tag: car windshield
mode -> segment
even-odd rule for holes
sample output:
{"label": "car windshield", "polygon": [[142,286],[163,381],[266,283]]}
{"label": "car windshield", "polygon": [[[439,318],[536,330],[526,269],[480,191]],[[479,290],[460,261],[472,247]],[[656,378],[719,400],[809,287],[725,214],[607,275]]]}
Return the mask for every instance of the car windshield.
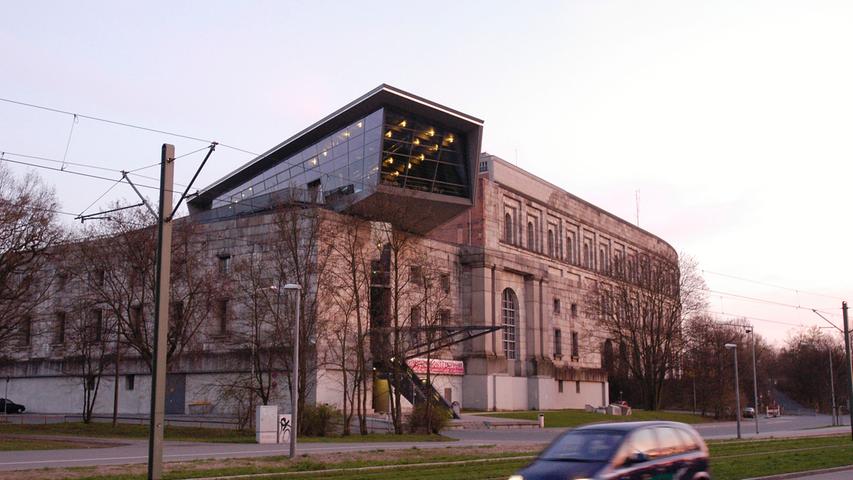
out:
{"label": "car windshield", "polygon": [[596,462],[609,460],[621,443],[625,433],[620,431],[606,430],[585,429],[572,431],[558,438],[539,457],[544,460],[566,460]]}

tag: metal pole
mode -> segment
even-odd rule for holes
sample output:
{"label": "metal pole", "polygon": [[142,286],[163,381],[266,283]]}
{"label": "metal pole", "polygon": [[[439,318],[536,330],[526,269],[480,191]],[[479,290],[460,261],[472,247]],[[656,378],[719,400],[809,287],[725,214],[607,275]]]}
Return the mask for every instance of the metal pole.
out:
{"label": "metal pole", "polygon": [[293,381],[292,390],[293,394],[291,399],[292,407],[290,458],[296,458],[297,427],[299,384],[299,333],[300,307],[301,293],[299,289],[296,289],[296,309],[294,323],[293,361],[293,371],[291,376]]}
{"label": "metal pole", "polygon": [[741,412],[739,392],[738,368],[737,355],[737,347],[732,349],[734,354],[735,384],[736,393],[737,423],[737,438],[741,440]]}
{"label": "metal pole", "polygon": [[754,329],[751,329],[752,339],[752,354],[754,389],[754,404],[755,408],[754,412],[755,426],[755,433],[758,434],[759,432],[759,409],[757,391],[757,370],[756,366],[755,345],[755,336]]}
{"label": "metal pole", "polygon": [[831,338],[830,336],[829,353],[829,364],[830,376],[831,398],[831,409],[832,422],[833,426],[838,425],[838,420],[836,408],[836,403],[834,389],[834,375],[833,370],[832,349]]}
{"label": "metal pole", "polygon": [[847,302],[843,300],[842,304],[843,320],[844,334],[845,340],[846,360],[848,375],[848,411],[851,421],[851,438],[853,438],[853,367],[851,367],[851,356],[849,330],[847,307]]}
{"label": "metal pole", "polygon": [[162,476],[163,439],[164,430],[166,367],[170,273],[172,220],[166,216],[172,211],[172,197],[174,173],[174,145],[163,144],[161,151],[160,199],[158,221],[158,246],[156,256],[156,273],[153,360],[151,393],[148,462],[148,480],[159,480]]}
{"label": "metal pole", "polygon": [[11,378],[8,375],[5,380],[5,392],[4,397],[3,412],[4,416],[8,416],[8,401],[9,403],[8,394],[8,389]]}

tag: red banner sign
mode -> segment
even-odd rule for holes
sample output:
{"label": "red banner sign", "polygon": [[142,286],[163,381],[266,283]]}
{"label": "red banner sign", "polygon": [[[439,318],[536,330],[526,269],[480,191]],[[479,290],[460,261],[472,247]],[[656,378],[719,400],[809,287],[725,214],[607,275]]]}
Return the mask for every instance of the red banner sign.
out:
{"label": "red banner sign", "polygon": [[[431,359],[429,363],[430,375],[456,375],[460,376],[464,375],[464,366],[463,361],[435,359]],[[427,374],[427,359],[423,358],[416,358],[406,361],[410,368],[417,374]]]}

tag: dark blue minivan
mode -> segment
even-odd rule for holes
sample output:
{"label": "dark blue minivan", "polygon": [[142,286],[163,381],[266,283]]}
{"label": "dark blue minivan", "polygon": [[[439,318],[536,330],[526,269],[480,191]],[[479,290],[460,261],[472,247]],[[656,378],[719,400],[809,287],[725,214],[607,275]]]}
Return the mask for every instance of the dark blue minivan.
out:
{"label": "dark blue minivan", "polygon": [[608,423],[588,425],[568,431],[556,439],[529,465],[510,477],[510,480],[649,480],[691,480],[710,479],[709,458],[707,446],[697,432],[688,425],[676,422],[651,421],[643,422]]}

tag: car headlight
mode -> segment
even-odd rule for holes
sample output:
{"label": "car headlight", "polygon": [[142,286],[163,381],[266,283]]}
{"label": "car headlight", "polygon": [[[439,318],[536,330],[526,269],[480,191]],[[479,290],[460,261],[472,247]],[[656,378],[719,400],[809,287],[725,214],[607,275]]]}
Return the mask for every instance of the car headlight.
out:
{"label": "car headlight", "polygon": [[508,480],[524,480],[523,476],[519,475],[515,474],[517,475],[514,475],[510,476]]}

